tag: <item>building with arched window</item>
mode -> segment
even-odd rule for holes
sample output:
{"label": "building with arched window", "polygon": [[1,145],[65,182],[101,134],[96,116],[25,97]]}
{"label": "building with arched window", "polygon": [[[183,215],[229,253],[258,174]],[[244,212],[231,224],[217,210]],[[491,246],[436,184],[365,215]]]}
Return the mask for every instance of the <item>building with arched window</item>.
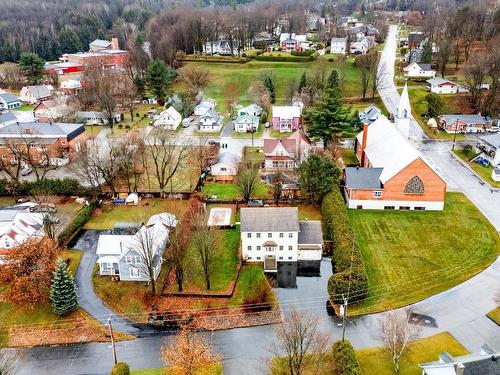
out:
{"label": "building with arched window", "polygon": [[392,124],[385,116],[380,116],[376,121],[369,125],[365,125],[363,131],[356,136],[355,151],[360,163],[360,167],[349,167],[345,169],[345,195],[347,199],[349,208],[360,209],[389,209],[412,210],[442,210],[444,206],[446,183],[438,173],[413,146],[408,140],[405,134],[405,127],[398,123],[398,117],[404,121],[403,112],[396,117],[396,124]]}

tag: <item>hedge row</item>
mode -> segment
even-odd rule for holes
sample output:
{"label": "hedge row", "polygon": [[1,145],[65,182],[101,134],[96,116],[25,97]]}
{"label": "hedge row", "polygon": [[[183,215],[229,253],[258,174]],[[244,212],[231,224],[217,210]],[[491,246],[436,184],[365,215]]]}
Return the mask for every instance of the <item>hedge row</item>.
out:
{"label": "hedge row", "polygon": [[181,59],[178,59],[178,61],[187,62],[196,62],[217,63],[237,63],[241,64],[246,63],[250,60],[248,57],[234,58],[223,58],[216,56],[211,56],[209,57],[201,57],[197,58],[191,57],[185,57]]}
{"label": "hedge row", "polygon": [[283,62],[302,62],[313,61],[315,57],[311,56],[306,57],[296,56],[269,56],[259,55],[258,56],[254,56],[251,58],[258,61],[262,61]]}
{"label": "hedge row", "polygon": [[58,179],[42,179],[37,181],[29,182],[25,181],[20,183],[16,183],[5,179],[0,179],[0,195],[30,196],[37,192],[43,192],[50,195],[64,196],[83,195],[87,195],[90,191],[80,184],[77,179],[67,178]]}
{"label": "hedge row", "polygon": [[62,245],[66,245],[73,237],[86,223],[91,217],[94,210],[98,205],[97,199],[93,199],[88,205],[83,207],[77,214],[73,219],[71,223],[58,235],[58,242]]}
{"label": "hedge row", "polygon": [[349,340],[340,340],[333,343],[332,349],[334,369],[333,370],[333,375],[361,375],[361,369],[355,352]]}
{"label": "hedge row", "polygon": [[368,281],[361,254],[354,238],[353,232],[349,222],[347,210],[340,190],[336,189],[324,197],[321,208],[323,217],[327,231],[333,243],[332,260],[333,275],[330,278],[328,284],[328,292],[332,301],[336,303],[342,303],[342,295],[349,299],[349,302],[359,301],[365,297],[368,285]]}
{"label": "hedge row", "polygon": [[310,55],[314,54],[315,50],[310,50],[298,51],[292,50],[291,53],[292,56],[312,56]]}

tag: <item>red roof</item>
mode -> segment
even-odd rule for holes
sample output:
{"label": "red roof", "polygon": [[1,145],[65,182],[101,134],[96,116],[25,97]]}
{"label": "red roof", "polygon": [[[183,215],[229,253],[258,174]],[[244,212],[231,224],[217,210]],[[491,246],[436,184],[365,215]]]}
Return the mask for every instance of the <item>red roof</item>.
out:
{"label": "red roof", "polygon": [[264,154],[269,154],[273,152],[280,142],[287,152],[292,154],[296,152],[296,140],[294,139],[289,138],[285,139],[264,139]]}

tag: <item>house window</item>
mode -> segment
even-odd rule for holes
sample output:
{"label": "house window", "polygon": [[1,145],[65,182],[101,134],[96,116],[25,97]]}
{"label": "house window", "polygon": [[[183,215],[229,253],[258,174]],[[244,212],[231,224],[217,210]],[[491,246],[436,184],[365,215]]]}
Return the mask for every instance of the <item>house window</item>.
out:
{"label": "house window", "polygon": [[252,249],[251,245],[250,247],[249,245],[247,248],[248,251],[251,251]]}
{"label": "house window", "polygon": [[374,191],[373,193],[373,197],[376,198],[381,198],[382,196],[382,191]]}
{"label": "house window", "polygon": [[252,257],[248,256],[250,257],[247,257],[248,260],[252,260]]}
{"label": "house window", "polygon": [[293,238],[293,233],[289,233],[288,236],[289,238]]}
{"label": "house window", "polygon": [[423,207],[415,207],[414,210],[424,210],[427,208]]}
{"label": "house window", "polygon": [[126,264],[131,264],[132,262],[132,256],[126,256],[125,259]]}
{"label": "house window", "polygon": [[257,251],[260,251],[261,250],[261,246],[259,244],[256,248]]}
{"label": "house window", "polygon": [[424,187],[423,182],[420,177],[416,176],[413,176],[408,182],[405,187],[404,192],[406,194],[424,194]]}
{"label": "house window", "polygon": [[289,245],[288,248],[289,251],[292,251],[293,248],[292,245]]}
{"label": "house window", "polygon": [[261,257],[260,256],[255,259],[260,260],[261,260]]}
{"label": "house window", "polygon": [[7,160],[7,155],[2,155],[2,159],[5,160]]}
{"label": "house window", "polygon": [[130,268],[130,277],[140,277],[140,270],[136,268]]}
{"label": "house window", "polygon": [[251,238],[251,233],[247,233],[247,238]]}
{"label": "house window", "polygon": [[141,257],[139,256],[135,256],[135,261],[133,262],[137,263],[141,263]]}
{"label": "house window", "polygon": [[283,260],[283,257],[281,256],[280,255],[279,260]]}
{"label": "house window", "polygon": [[284,233],[279,233],[279,238],[283,238],[284,237]]}
{"label": "house window", "polygon": [[292,260],[292,256],[290,256],[289,255],[288,260]]}
{"label": "house window", "polygon": [[357,205],[357,207],[355,208],[359,209],[363,209],[363,206],[361,205]]}
{"label": "house window", "polygon": [[106,263],[106,268],[112,268],[113,267],[113,263],[108,263],[110,262]]}
{"label": "house window", "polygon": [[270,231],[268,234],[268,238],[272,238],[272,234]]}
{"label": "house window", "polygon": [[402,210],[410,210],[410,207],[408,206],[400,206],[399,209]]}
{"label": "house window", "polygon": [[394,210],[395,208],[395,206],[384,206],[384,210]]}
{"label": "house window", "polygon": [[283,249],[283,245],[280,245],[279,248],[280,251],[284,250]]}
{"label": "house window", "polygon": [[224,172],[228,170],[224,167],[221,167],[220,170]]}
{"label": "house window", "polygon": [[259,238],[261,238],[261,233],[256,233],[256,237]]}

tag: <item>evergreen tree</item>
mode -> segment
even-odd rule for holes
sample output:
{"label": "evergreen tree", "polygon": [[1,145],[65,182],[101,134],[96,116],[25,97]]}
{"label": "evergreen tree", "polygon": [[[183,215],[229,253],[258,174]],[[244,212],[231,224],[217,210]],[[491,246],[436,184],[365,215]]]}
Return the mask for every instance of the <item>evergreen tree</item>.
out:
{"label": "evergreen tree", "polygon": [[170,84],[176,77],[177,73],[172,69],[167,66],[163,60],[157,59],[150,63],[146,70],[146,82],[149,88],[159,101],[162,102],[164,101],[168,88]]}
{"label": "evergreen tree", "polygon": [[363,123],[360,119],[359,116],[359,112],[357,109],[351,119],[351,126],[356,129],[360,129],[363,127]]}
{"label": "evergreen tree", "polygon": [[267,76],[264,81],[264,85],[268,91],[271,99],[271,103],[274,103],[275,101],[276,92],[274,84],[271,77],[269,76]]}
{"label": "evergreen tree", "polygon": [[144,96],[145,90],[145,81],[143,77],[139,75],[135,75],[133,81],[136,88],[138,94],[141,98]]}
{"label": "evergreen tree", "polygon": [[298,88],[298,92],[301,93],[301,92],[306,85],[307,83],[307,79],[306,74],[304,71],[300,79]]}
{"label": "evergreen tree", "polygon": [[65,27],[61,31],[59,35],[59,39],[60,49],[65,53],[75,53],[83,50],[82,44],[79,37],[77,33],[69,28]]}
{"label": "evergreen tree", "polygon": [[23,52],[20,57],[19,62],[19,67],[25,76],[27,80],[30,85],[34,85],[38,84],[41,80],[43,76],[44,72],[44,60],[34,53],[28,52]]}
{"label": "evergreen tree", "polygon": [[60,259],[53,274],[53,279],[50,292],[50,301],[55,313],[58,315],[63,315],[76,309],[78,305],[76,287],[73,277],[70,273],[65,262]]}
{"label": "evergreen tree", "polygon": [[336,91],[340,91],[340,81],[337,70],[335,69],[333,69],[330,74],[327,81],[327,86],[328,88]]}
{"label": "evergreen tree", "polygon": [[426,95],[425,99],[427,103],[427,116],[431,118],[436,118],[442,114],[443,114],[443,102],[440,96],[434,93],[430,93]]}
{"label": "evergreen tree", "polygon": [[308,202],[316,205],[320,204],[324,196],[336,188],[340,180],[340,171],[331,158],[317,155],[318,154],[310,154],[307,159],[300,164],[298,171],[301,193],[301,197]]}
{"label": "evergreen tree", "polygon": [[432,62],[432,42],[428,39],[427,39],[422,48],[422,50],[421,63],[426,64],[431,64]]}
{"label": "evergreen tree", "polygon": [[311,137],[319,138],[323,140],[325,150],[328,143],[334,140],[335,137],[351,126],[350,108],[343,105],[338,92],[331,89],[327,89],[322,98],[306,115],[306,119],[309,123],[308,132]]}

